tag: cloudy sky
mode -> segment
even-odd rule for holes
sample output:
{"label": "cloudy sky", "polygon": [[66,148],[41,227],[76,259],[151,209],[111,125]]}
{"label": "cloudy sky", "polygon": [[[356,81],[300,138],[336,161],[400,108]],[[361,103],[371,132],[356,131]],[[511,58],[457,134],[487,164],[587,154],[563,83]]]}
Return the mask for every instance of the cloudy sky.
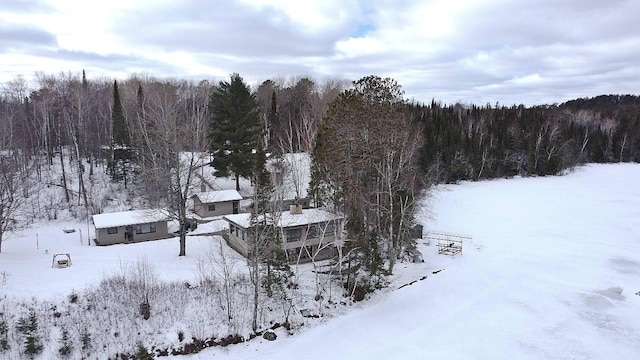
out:
{"label": "cloudy sky", "polygon": [[0,82],[7,82],[20,74],[30,79],[36,71],[50,73],[87,71],[88,77],[125,77],[134,72],[154,75],[200,79],[221,79],[236,71],[253,84],[272,77],[307,75],[319,80],[326,78],[356,79],[370,74],[393,77],[402,85],[408,97],[420,101],[440,100],[447,103],[459,101],[467,103],[536,104],[560,102],[573,98],[615,93],[640,93],[640,1],[634,0],[346,0],[110,0],[106,1],[58,0],[0,0]]}

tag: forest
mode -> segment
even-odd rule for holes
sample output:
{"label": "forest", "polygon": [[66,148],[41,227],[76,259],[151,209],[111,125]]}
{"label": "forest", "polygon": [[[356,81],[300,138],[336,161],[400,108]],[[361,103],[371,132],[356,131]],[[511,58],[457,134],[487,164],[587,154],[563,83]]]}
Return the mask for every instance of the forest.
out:
{"label": "forest", "polygon": [[[640,160],[640,98],[635,95],[602,95],[591,98],[582,98],[559,104],[543,104],[535,106],[513,105],[444,104],[436,100],[404,102],[404,112],[422,129],[421,170],[436,182],[450,182],[522,175],[550,175],[585,162],[636,162]],[[88,80],[83,74],[64,73],[56,75],[37,73],[32,82],[21,76],[2,85],[0,93],[0,148],[4,150],[20,150],[21,156],[46,155],[51,162],[64,146],[71,148],[74,157],[90,161],[106,161],[109,155],[107,150],[112,144],[113,79],[99,78]],[[191,141],[182,141],[182,150],[206,150],[206,134],[208,123],[208,99],[216,84],[205,80],[163,79],[140,75],[132,75],[118,83],[125,122],[133,147],[141,150],[151,147],[148,127],[173,118],[176,126],[190,132]],[[342,79],[319,80],[298,76],[263,81],[251,90],[257,101],[264,142],[272,152],[313,152],[316,134],[330,103],[352,84]]]}
{"label": "forest", "polygon": [[[182,306],[196,307],[225,299],[227,335],[242,340],[239,334],[255,336],[264,329],[264,304],[285,309],[275,320],[288,324],[296,290],[301,282],[283,257],[278,235],[265,219],[278,207],[272,204],[274,185],[265,167],[267,159],[278,159],[289,153],[305,152],[311,155],[311,180],[308,193],[313,205],[343,215],[346,220],[336,234],[336,255],[321,272],[314,261],[312,298],[320,309],[329,288],[328,303],[332,303],[332,283],[342,289],[341,297],[360,302],[367,293],[385,286],[396,262],[416,244],[412,231],[416,212],[429,189],[436,184],[499,178],[556,175],[585,163],[640,162],[640,97],[632,95],[606,95],[549,105],[483,105],[406,101],[401,85],[392,79],[368,76],[353,82],[337,79],[316,80],[308,77],[275,78],[250,87],[238,73],[218,82],[166,79],[135,75],[123,80],[104,78],[88,79],[84,73],[51,75],[38,73],[31,83],[21,76],[1,86],[0,97],[0,253],[3,237],[39,220],[52,221],[64,213],[82,222],[94,214],[112,211],[118,197],[133,208],[166,207],[179,224],[180,256],[185,256],[188,200],[201,180],[199,170],[206,169],[219,177],[233,177],[239,190],[241,177],[251,180],[253,203],[250,207],[253,230],[247,236],[254,253],[247,259],[248,277],[231,274],[224,257],[214,265],[228,270],[222,278],[203,268],[202,292],[219,281],[225,288],[191,302],[181,299]],[[154,301],[169,304],[173,300],[159,298],[184,293],[184,284],[166,284],[153,282]],[[140,291],[137,283],[147,275],[134,275],[129,283],[124,268],[122,278],[114,277],[103,280],[100,289],[112,287]],[[176,318],[153,317],[167,328],[183,313],[173,308]],[[95,172],[107,173],[110,184],[99,184]],[[149,303],[146,286],[138,297]],[[148,266],[138,265],[138,273],[147,274]],[[116,307],[104,305],[105,311],[118,312]],[[118,317],[97,311],[95,316]],[[53,197],[34,196],[41,191]],[[219,243],[220,254],[225,254],[223,243]],[[132,301],[125,295],[124,308]],[[200,321],[194,314],[193,324]]]}
{"label": "forest", "polygon": [[[18,184],[42,184],[42,168],[59,162],[63,176],[46,185],[62,188],[62,201],[51,201],[46,211],[33,211],[30,220],[55,218],[56,211],[67,209],[79,220],[104,211],[105,201],[87,195],[86,178],[99,168],[142,200],[140,206],[163,206],[173,210],[182,227],[186,222],[186,205],[197,174],[193,171],[208,162],[218,176],[235,176],[237,189],[240,177],[253,178],[257,148],[273,159],[285,153],[308,152],[313,158],[310,192],[316,206],[328,207],[347,216],[349,237],[361,239],[358,248],[373,275],[373,257],[391,259],[387,272],[393,270],[393,260],[406,246],[416,198],[433,184],[517,176],[540,176],[558,174],[583,163],[640,162],[640,97],[633,95],[605,95],[548,105],[444,104],[434,99],[429,102],[406,101],[401,85],[392,79],[369,76],[352,82],[342,79],[318,80],[302,76],[273,78],[250,86],[236,73],[227,81],[173,79],[134,74],[123,80],[89,78],[83,73],[37,74],[30,82],[21,75],[3,85],[0,94],[0,166],[3,171],[0,237],[22,223],[12,216],[36,187],[23,188],[23,197],[15,196]],[[185,255],[185,233],[181,233],[181,255]],[[197,154],[210,154],[208,161]]]}

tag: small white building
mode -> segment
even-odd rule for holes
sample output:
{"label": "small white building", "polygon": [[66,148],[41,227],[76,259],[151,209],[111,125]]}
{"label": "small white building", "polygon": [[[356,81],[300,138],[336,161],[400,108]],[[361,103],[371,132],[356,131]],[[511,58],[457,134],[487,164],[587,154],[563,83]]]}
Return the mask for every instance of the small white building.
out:
{"label": "small white building", "polygon": [[193,195],[192,198],[194,202],[194,213],[202,218],[206,218],[231,214],[238,214],[240,201],[244,198],[235,190],[221,190],[215,191],[201,192]]}
{"label": "small white building", "polygon": [[[335,249],[333,245],[343,220],[342,216],[320,209],[303,209],[299,206],[292,205],[289,211],[285,211],[279,214],[267,214],[267,218],[271,219],[276,227],[280,230],[283,247],[291,263],[311,261],[311,259],[320,260],[332,257]],[[241,214],[229,215],[223,217],[229,224],[229,245],[246,257],[249,253],[248,237],[250,226],[251,214],[246,212]]]}
{"label": "small white building", "polygon": [[147,210],[138,210],[98,214],[92,216],[92,222],[95,228],[96,239],[96,244],[101,245],[108,245],[122,243],[128,243],[162,239],[170,237],[168,230],[167,222],[170,218],[169,214],[164,210],[158,209],[151,209]]}

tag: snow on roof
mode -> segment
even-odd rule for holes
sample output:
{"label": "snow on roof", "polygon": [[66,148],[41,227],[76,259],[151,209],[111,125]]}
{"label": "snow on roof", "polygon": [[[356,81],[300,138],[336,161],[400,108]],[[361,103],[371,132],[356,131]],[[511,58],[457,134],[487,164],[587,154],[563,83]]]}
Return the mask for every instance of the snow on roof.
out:
{"label": "snow on roof", "polygon": [[303,209],[301,214],[293,214],[289,211],[282,212],[278,226],[281,227],[291,227],[311,224],[316,223],[324,222],[341,219],[343,217],[324,210],[318,209]]}
{"label": "snow on roof", "polygon": [[[277,224],[278,227],[290,227],[301,226],[335,220],[342,219],[342,216],[320,209],[303,209],[301,214],[293,214],[289,211],[283,211]],[[227,221],[232,222],[244,228],[249,228],[251,215],[250,213],[227,215],[223,217]]]}
{"label": "snow on roof", "polygon": [[93,215],[92,217],[95,228],[98,229],[113,227],[150,223],[169,220],[169,215],[166,210],[158,209],[149,209],[145,210],[136,210],[121,212],[106,213]]}
{"label": "snow on roof", "polygon": [[218,191],[201,192],[193,195],[199,199],[203,203],[212,203],[230,201],[238,200],[242,200],[244,198],[235,190],[220,190]]}

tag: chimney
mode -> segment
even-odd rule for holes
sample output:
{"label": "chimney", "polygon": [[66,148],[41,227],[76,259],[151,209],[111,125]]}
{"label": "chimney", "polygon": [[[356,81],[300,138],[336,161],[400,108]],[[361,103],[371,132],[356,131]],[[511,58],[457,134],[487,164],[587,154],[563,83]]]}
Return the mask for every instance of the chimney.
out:
{"label": "chimney", "polygon": [[291,204],[290,207],[290,214],[293,215],[302,214],[302,206],[298,204]]}

